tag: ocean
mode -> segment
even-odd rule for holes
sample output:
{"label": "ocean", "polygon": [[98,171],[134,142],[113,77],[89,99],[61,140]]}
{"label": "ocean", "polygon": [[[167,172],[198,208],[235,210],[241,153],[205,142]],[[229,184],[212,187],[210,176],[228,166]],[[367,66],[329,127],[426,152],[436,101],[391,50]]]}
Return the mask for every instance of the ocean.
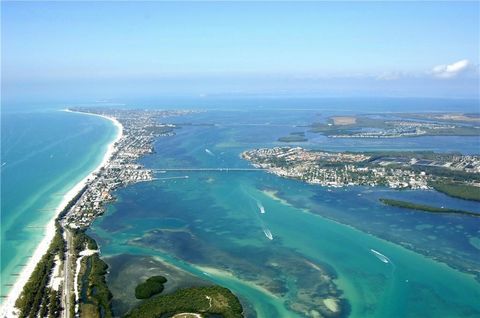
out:
{"label": "ocean", "polygon": [[44,235],[45,226],[52,218],[64,194],[93,170],[101,161],[109,143],[114,137],[116,133],[115,127],[108,121],[98,117],[73,114],[60,111],[62,105],[45,104],[40,106],[33,105],[20,105],[2,108],[1,143],[2,147],[1,166],[1,254],[0,262],[1,278],[1,295],[7,295],[11,286]]}
{"label": "ocean", "polygon": [[[137,283],[154,273],[168,276],[165,293],[179,287],[216,283],[229,288],[242,300],[247,317],[304,317],[326,308],[341,307],[345,317],[475,317],[480,315],[480,282],[470,272],[480,270],[480,219],[467,216],[436,215],[383,206],[377,198],[385,197],[409,200],[480,212],[478,203],[451,198],[433,191],[399,191],[383,188],[358,187],[330,189],[281,178],[261,171],[167,171],[158,173],[155,181],[132,185],[115,191],[117,201],[108,205],[106,213],[95,221],[88,233],[99,242],[102,257],[110,266],[107,279],[113,294],[113,309],[119,316],[135,304],[134,289]],[[361,151],[374,150],[425,150],[479,154],[480,143],[479,137],[427,137],[371,140],[331,139],[308,132],[307,125],[335,114],[411,111],[455,111],[478,112],[478,101],[413,99],[225,99],[212,100],[135,101],[123,107],[196,108],[208,111],[186,116],[167,118],[168,122],[180,124],[175,136],[159,138],[155,144],[156,153],[142,158],[141,163],[153,169],[190,168],[249,167],[249,163],[238,157],[246,149],[284,145],[276,140],[291,132],[304,131],[309,142],[290,144],[312,149]],[[10,229],[5,232],[2,219],[2,234],[23,233],[24,238],[33,238],[36,232],[24,225],[42,223],[39,210],[46,206],[55,206],[55,193],[63,193],[79,172],[81,163],[90,162],[90,170],[101,158],[100,153],[114,131],[109,122],[86,116],[73,119],[71,114],[34,112],[29,119],[44,127],[45,116],[61,116],[43,137],[36,131],[27,132],[25,139],[31,134],[38,135],[38,145],[28,149],[42,149],[54,139],[55,126],[66,127],[73,136],[91,126],[94,131],[89,142],[86,133],[70,151],[78,151],[75,161],[65,159],[64,167],[57,166],[61,185],[37,196],[47,201],[13,214]],[[2,190],[12,185],[12,198],[19,193],[15,178],[6,176],[9,159],[1,158],[8,163],[2,169]],[[45,159],[31,160],[30,165],[45,165],[52,150],[37,152]],[[45,184],[51,178],[28,174],[28,180],[38,180],[38,185]],[[54,157],[63,153],[72,138],[58,144],[59,150]],[[11,254],[18,264],[20,251],[14,250]],[[2,264],[2,279],[10,266]],[[5,190],[2,194],[2,217],[6,197]],[[342,299],[338,302],[324,302],[324,298]],[[20,146],[11,139],[12,151]],[[28,200],[20,200],[10,211]],[[42,186],[31,187],[30,193]]]}

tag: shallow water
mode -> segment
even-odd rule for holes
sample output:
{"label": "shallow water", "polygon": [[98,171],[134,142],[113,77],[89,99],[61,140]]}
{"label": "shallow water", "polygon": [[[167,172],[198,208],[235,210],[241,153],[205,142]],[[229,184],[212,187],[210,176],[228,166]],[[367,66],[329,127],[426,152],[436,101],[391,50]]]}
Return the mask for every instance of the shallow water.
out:
{"label": "shallow water", "polygon": [[[478,204],[450,198],[432,191],[397,191],[381,188],[374,189],[361,187],[331,190],[277,177],[264,172],[216,171],[179,171],[158,174],[162,178],[188,175],[189,179],[165,179],[134,185],[117,191],[118,201],[110,205],[106,214],[95,222],[90,232],[99,242],[103,255],[109,257],[123,254],[152,256],[201,278],[230,288],[261,317],[290,317],[312,314],[310,310],[325,310],[321,298],[336,297],[342,300],[342,309],[353,317],[474,317],[480,315],[480,284],[465,270],[478,271],[480,267],[478,245],[480,222],[478,218],[420,213],[383,206],[377,199],[384,196],[422,202],[442,202],[445,206],[480,211]],[[149,168],[249,167],[248,163],[239,158],[241,151],[252,148],[279,145],[277,139],[311,122],[316,115],[309,111],[277,111],[236,112],[210,111],[205,113],[170,119],[171,122],[212,123],[216,126],[183,126],[174,137],[160,138],[155,146],[157,153],[141,160]],[[301,145],[312,148],[360,150],[371,149],[428,149],[474,153],[479,138],[427,137],[376,141],[326,140],[317,135],[314,140]],[[370,249],[378,251],[390,259],[388,264],[379,259]],[[111,275],[121,275],[121,270],[111,263]]]}
{"label": "shallow water", "polygon": [[113,139],[116,131],[109,121],[97,117],[73,114],[59,111],[54,108],[41,110],[27,106],[17,109],[10,109],[2,114],[2,131],[1,135],[2,153],[1,179],[2,185],[1,210],[1,255],[0,259],[1,281],[1,295],[6,295],[29,257],[43,237],[44,227],[52,217],[64,194],[100,163],[109,141]]}

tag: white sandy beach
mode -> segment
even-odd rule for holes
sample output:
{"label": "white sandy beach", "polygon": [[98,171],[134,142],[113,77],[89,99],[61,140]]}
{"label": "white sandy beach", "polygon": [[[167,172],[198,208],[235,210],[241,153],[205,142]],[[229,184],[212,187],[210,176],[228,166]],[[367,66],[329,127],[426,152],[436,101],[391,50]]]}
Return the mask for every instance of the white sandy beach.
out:
{"label": "white sandy beach", "polygon": [[66,109],[63,111],[93,116],[98,116],[111,121],[118,128],[116,138],[109,144],[106,152],[100,164],[83,179],[79,182],[64,195],[52,218],[46,226],[45,231],[45,236],[39,244],[18,277],[15,283],[12,287],[7,296],[2,302],[0,310],[0,317],[4,317],[8,318],[12,317],[16,317],[14,304],[16,300],[20,295],[25,285],[42,256],[46,253],[55,234],[55,218],[86,184],[90,180],[94,179],[94,174],[107,164],[115,150],[114,146],[123,136],[123,127],[117,119],[101,115],[76,112]]}

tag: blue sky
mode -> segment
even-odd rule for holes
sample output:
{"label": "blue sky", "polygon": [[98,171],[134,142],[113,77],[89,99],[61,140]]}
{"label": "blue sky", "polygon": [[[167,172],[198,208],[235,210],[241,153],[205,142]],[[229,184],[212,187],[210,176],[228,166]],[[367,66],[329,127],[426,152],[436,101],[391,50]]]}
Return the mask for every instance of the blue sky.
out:
{"label": "blue sky", "polygon": [[124,94],[145,94],[154,91],[158,94],[258,94],[369,95],[478,97],[479,31],[479,2],[307,2],[303,3],[271,2],[78,2],[2,2],[2,93],[21,94],[44,91],[51,87],[64,87],[66,92],[79,93],[82,89],[86,95],[115,97]]}

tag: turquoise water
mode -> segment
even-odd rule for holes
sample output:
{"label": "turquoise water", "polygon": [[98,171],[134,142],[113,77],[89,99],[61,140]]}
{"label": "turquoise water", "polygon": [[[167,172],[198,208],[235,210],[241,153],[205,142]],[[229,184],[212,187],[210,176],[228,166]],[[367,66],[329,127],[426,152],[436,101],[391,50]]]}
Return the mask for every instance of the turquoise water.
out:
{"label": "turquoise water", "polygon": [[1,188],[1,256],[0,260],[1,278],[1,295],[6,295],[26,261],[43,237],[44,227],[53,216],[56,208],[65,193],[100,163],[109,142],[116,135],[116,129],[109,121],[97,117],[66,113],[47,106],[51,110],[42,110],[32,107],[24,106],[17,109],[2,109],[1,143],[2,147]]}
{"label": "turquoise water", "polygon": [[[105,259],[122,254],[154,257],[204,279],[231,288],[249,308],[248,315],[262,317],[300,317],[309,315],[322,306],[321,299],[327,294],[340,298],[343,309],[352,317],[475,317],[480,315],[480,282],[471,274],[480,271],[480,220],[472,217],[424,214],[381,205],[377,199],[382,196],[442,204],[446,206],[480,211],[478,203],[458,200],[430,191],[398,191],[360,187],[333,190],[281,178],[262,172],[212,172],[175,172],[159,173],[156,181],[134,185],[117,191],[118,201],[110,205],[106,214],[95,222],[89,233],[98,240]],[[173,122],[215,123],[215,126],[185,126],[177,131],[177,136],[159,139],[155,146],[157,153],[140,160],[148,167],[159,169],[181,167],[248,167],[248,163],[239,158],[241,151],[251,148],[280,145],[274,140],[311,122],[317,114],[310,111],[257,111],[213,111],[169,120]],[[314,140],[300,145],[311,148],[360,150],[371,149],[424,149],[470,153],[478,152],[478,137],[431,137],[373,141],[327,140],[315,135]],[[378,251],[390,259],[389,263],[382,262],[370,249]],[[110,269],[112,276],[123,277],[113,265]],[[188,175],[189,179],[167,179],[171,177]],[[326,284],[325,276],[330,277],[335,285]],[[114,296],[114,304],[121,304],[123,300]],[[272,233],[273,241],[266,236],[266,230]],[[265,214],[260,213],[259,205],[264,206]]]}
{"label": "turquoise water", "polygon": [[[103,257],[111,264],[109,280],[123,275],[113,261],[115,256],[124,255],[130,257],[150,256],[188,272],[202,279],[231,288],[246,306],[248,317],[302,317],[304,308],[319,309],[326,294],[342,299],[341,306],[351,317],[480,317],[480,284],[472,274],[480,270],[480,219],[463,216],[431,215],[382,206],[377,199],[383,196],[470,210],[480,211],[478,203],[458,200],[430,191],[396,191],[380,188],[327,189],[281,178],[262,172],[169,172],[157,174],[158,180],[117,190],[118,201],[109,205],[107,213],[95,222],[89,233],[99,241]],[[62,195],[99,162],[116,129],[109,122],[95,117],[67,114],[38,108],[2,111],[2,182],[1,261],[2,295],[6,293],[21,265],[41,238],[42,226],[49,220]],[[216,126],[183,126],[174,137],[160,138],[155,145],[157,153],[141,160],[147,167],[158,168],[187,167],[249,167],[248,163],[238,158],[241,151],[251,148],[282,145],[275,141],[293,131],[307,130],[304,126],[333,114],[399,110],[478,111],[478,102],[465,100],[411,100],[297,99],[285,100],[273,98],[266,100],[259,99],[172,101],[168,103],[137,102],[132,106],[177,108],[206,107],[211,111],[167,120],[171,122],[214,123]],[[315,149],[338,150],[383,150],[387,149],[453,151],[479,154],[480,140],[476,137],[430,137],[383,140],[330,139],[307,132],[308,142],[299,145]],[[123,300],[114,292],[114,310],[121,314]],[[370,249],[381,252],[390,259],[389,263],[382,262]],[[166,179],[187,174],[189,179]],[[273,240],[267,238],[265,230],[271,232]],[[260,213],[259,204],[265,208],[265,214]]]}

